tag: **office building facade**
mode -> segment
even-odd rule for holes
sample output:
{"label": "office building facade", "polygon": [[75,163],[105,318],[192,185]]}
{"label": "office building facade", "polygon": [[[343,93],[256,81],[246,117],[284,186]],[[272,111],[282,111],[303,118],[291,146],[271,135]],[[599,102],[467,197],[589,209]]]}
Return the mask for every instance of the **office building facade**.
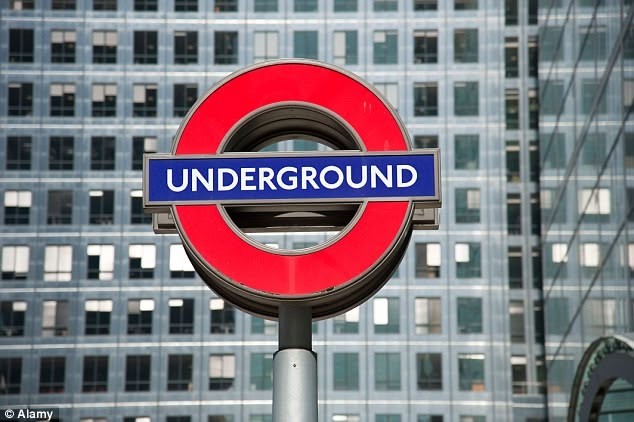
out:
{"label": "office building facade", "polygon": [[[550,420],[564,420],[571,396],[574,374],[585,350],[599,337],[622,334],[633,331],[632,269],[634,265],[634,247],[631,240],[634,199],[633,181],[634,117],[632,113],[634,90],[634,32],[632,28],[633,2],[554,1],[540,11],[540,49],[539,72],[540,100],[541,202],[543,217],[544,290],[549,409]],[[625,413],[606,400],[607,406],[602,412],[602,418],[629,418],[633,413]],[[625,385],[617,383],[613,386],[627,392]]]}
{"label": "office building facade", "polygon": [[[443,205],[439,231],[416,232],[399,270],[373,299],[344,315],[314,324],[314,349],[319,355],[319,409],[321,421],[352,422],[543,420],[546,414],[539,236],[537,68],[537,1],[506,1],[504,9],[494,0],[328,0],[123,0],[8,0],[1,10],[0,58],[0,100],[1,235],[0,405],[47,405],[60,407],[60,421],[270,421],[272,353],[277,349],[276,324],[238,312],[206,288],[190,267],[176,236],[153,234],[149,216],[142,212],[141,185],[142,153],[169,151],[179,123],[196,99],[227,74],[250,64],[285,57],[315,59],[341,66],[371,82],[401,114],[415,148],[441,147]],[[256,239],[278,247],[300,249],[324,241],[326,234],[269,234]],[[280,150],[324,148],[298,138],[275,147]]]}

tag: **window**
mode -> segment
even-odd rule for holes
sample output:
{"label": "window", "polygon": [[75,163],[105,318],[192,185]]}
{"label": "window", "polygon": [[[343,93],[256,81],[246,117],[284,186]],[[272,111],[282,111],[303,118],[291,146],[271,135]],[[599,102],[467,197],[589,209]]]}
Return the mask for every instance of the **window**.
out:
{"label": "window", "polygon": [[398,64],[398,36],[396,30],[383,30],[381,31],[374,31],[373,36],[373,64]]}
{"label": "window", "polygon": [[234,418],[233,415],[209,415],[207,421],[208,422],[234,422]]}
{"label": "window", "polygon": [[400,329],[400,319],[399,298],[392,297],[394,298],[377,298],[373,299],[373,314],[374,330],[375,334],[382,334],[399,333]]}
{"label": "window", "polygon": [[210,314],[210,334],[235,334],[235,310],[232,305],[219,298],[215,298],[210,300],[209,304]]}
{"label": "window", "polygon": [[114,64],[117,60],[117,51],[118,37],[116,31],[111,31],[100,30],[96,31],[93,31],[92,37],[92,41],[93,63],[98,64]]}
{"label": "window", "polygon": [[47,300],[42,302],[42,309],[41,332],[42,337],[60,336],[64,336],[68,335],[69,308],[68,301]]}
{"label": "window", "polygon": [[52,10],[75,10],[76,8],[76,1],[74,0],[52,0],[51,6]]}
{"label": "window", "polygon": [[480,189],[460,188],[455,189],[455,223],[480,223]]}
{"label": "window", "polygon": [[5,337],[24,336],[25,315],[27,308],[27,302],[23,301],[0,301],[0,337]]}
{"label": "window", "polygon": [[478,82],[454,82],[454,114],[457,116],[477,116],[479,113],[479,89]]}
{"label": "window", "polygon": [[335,334],[357,334],[359,331],[359,308],[357,307],[343,314],[337,316],[333,318],[333,328]]}
{"label": "window", "polygon": [[375,422],[401,422],[401,415],[395,414],[377,414],[375,417]]}
{"label": "window", "polygon": [[538,78],[538,45],[536,36],[528,36],[528,76],[532,78]]}
{"label": "window", "polygon": [[373,0],[373,9],[375,12],[380,11],[397,11],[398,9],[398,0]]}
{"label": "window", "polygon": [[71,190],[53,190],[48,192],[47,224],[51,225],[72,224],[72,215],[73,203],[72,199],[73,193]]}
{"label": "window", "polygon": [[437,0],[414,0],[413,3],[414,11],[432,11],[437,10]]}
{"label": "window", "polygon": [[91,170],[114,170],[115,166],[115,137],[91,137],[91,159],[90,166]]}
{"label": "window", "polygon": [[214,34],[214,64],[238,64],[238,32],[234,31],[216,31]]}
{"label": "window", "polygon": [[318,9],[318,1],[316,0],[293,0],[294,10],[294,12],[316,12]]}
{"label": "window", "polygon": [[419,278],[437,278],[440,276],[441,250],[439,243],[416,243],[415,248],[415,275]]}
{"label": "window", "polygon": [[150,391],[151,369],[151,355],[126,355],[125,380],[125,391],[129,392],[132,391]]}
{"label": "window", "polygon": [[255,31],[253,41],[254,59],[254,63],[258,63],[267,60],[279,58],[279,33],[276,31]]}
{"label": "window", "polygon": [[73,170],[74,146],[74,139],[71,137],[51,137],[49,141],[49,170]]}
{"label": "window", "polygon": [[610,190],[607,188],[602,188],[592,189],[589,188],[585,189],[581,189],[578,204],[580,214],[585,214],[584,218],[586,222],[593,222],[604,221],[609,218],[611,211],[611,199]]}
{"label": "window", "polygon": [[455,169],[462,170],[475,170],[479,169],[479,136],[477,135],[455,135],[454,139],[455,159]]}
{"label": "window", "polygon": [[520,145],[518,141],[514,140],[506,141],[506,170],[507,182],[520,182]]}
{"label": "window", "polygon": [[478,7],[478,0],[454,0],[454,9],[457,10],[476,10]]}
{"label": "window", "polygon": [[421,297],[419,298],[415,298],[415,334],[441,334],[441,299],[437,297]]}
{"label": "window", "polygon": [[529,129],[537,130],[539,122],[539,101],[538,97],[537,90],[533,88],[529,88],[527,94],[528,94],[529,124]]}
{"label": "window", "polygon": [[509,246],[508,251],[508,262],[509,284],[509,288],[514,289],[518,289],[523,287],[523,279],[522,256],[522,250],[521,246]]}
{"label": "window", "polygon": [[[565,168],[566,162],[566,144],[565,135],[562,133],[554,133],[556,134],[548,135],[543,134],[539,136],[544,138],[550,136],[550,142],[547,148],[540,149],[540,154],[542,155],[543,169],[550,169]],[[545,144],[545,140],[540,140],[540,143]]]}
{"label": "window", "polygon": [[30,170],[31,168],[32,138],[29,136],[7,136],[6,163],[6,170]]}
{"label": "window", "polygon": [[454,29],[454,61],[457,63],[474,63],[478,62],[478,29]]}
{"label": "window", "polygon": [[361,419],[359,415],[343,414],[334,414],[332,418],[332,422],[361,422]]}
{"label": "window", "polygon": [[455,246],[456,273],[456,277],[461,278],[476,278],[481,277],[481,244],[472,242],[470,243],[456,243]]}
{"label": "window", "polygon": [[30,116],[33,112],[33,84],[23,82],[11,83],[8,84],[8,94],[7,98],[8,102],[8,116]]}
{"label": "window", "polygon": [[21,392],[22,359],[21,357],[0,357],[0,396],[12,394],[20,394]]}
{"label": "window", "polygon": [[102,10],[105,11],[116,11],[117,9],[117,0],[93,0],[93,10],[98,11]]}
{"label": "window", "polygon": [[339,352],[333,354],[333,386],[334,390],[359,391],[359,357],[358,353],[348,352]]}
{"label": "window", "polygon": [[400,353],[374,353],[375,385],[375,391],[397,391],[401,389],[401,358]]}
{"label": "window", "polygon": [[518,89],[505,89],[505,124],[507,130],[514,130],[519,129],[519,93]]}
{"label": "window", "polygon": [[458,332],[461,334],[480,334],[483,332],[482,311],[482,299],[474,297],[457,297],[457,316]]}
{"label": "window", "polygon": [[108,190],[104,191],[101,190],[97,191],[89,191],[89,224],[105,225],[114,224],[114,190]]}
{"label": "window", "polygon": [[507,193],[507,230],[508,234],[521,234],[522,230],[521,211],[521,193]]}
{"label": "window", "polygon": [[137,11],[157,11],[158,9],[158,0],[134,0],[134,10]]}
{"label": "window", "polygon": [[579,44],[581,52],[580,55],[580,60],[585,61],[602,61],[606,59],[607,51],[607,28],[604,26],[593,26],[591,27],[581,27],[579,33]]}
{"label": "window", "polygon": [[209,390],[227,390],[232,388],[236,374],[236,368],[235,355],[231,354],[213,354],[209,356]]}
{"label": "window", "polygon": [[39,393],[41,394],[58,393],[64,393],[65,375],[65,357],[41,357],[40,362]]}
{"label": "window", "polygon": [[374,83],[375,88],[386,98],[389,103],[394,109],[398,109],[398,83]]}
{"label": "window", "polygon": [[50,116],[74,116],[75,91],[76,91],[74,84],[50,84]]}
{"label": "window", "polygon": [[561,41],[563,37],[563,27],[559,26],[544,26],[540,28],[539,41],[539,60],[544,61],[558,61],[563,59],[563,48],[561,48]]}
{"label": "window", "polygon": [[414,135],[414,148],[438,148],[438,135]]}
{"label": "window", "polygon": [[[174,10],[178,12],[188,12],[186,11],[194,12],[198,11],[198,0],[175,0],[174,6]],[[215,2],[218,3],[218,1]]]}
{"label": "window", "polygon": [[458,354],[458,361],[459,383],[459,389],[462,391],[485,391],[484,368],[484,354]]}
{"label": "window", "polygon": [[170,245],[170,261],[169,259],[170,275],[171,278],[193,278],[195,274],[195,271],[181,243]]}
{"label": "window", "polygon": [[5,191],[4,196],[4,225],[25,225],[29,224],[30,208],[32,204],[32,193],[29,191]]}
{"label": "window", "polygon": [[524,306],[523,301],[519,300],[511,300],[509,305],[510,325],[510,335],[512,343],[525,343],[524,322]]}
{"label": "window", "polygon": [[136,299],[128,301],[128,312],[127,335],[133,335],[152,334],[152,318],[155,305],[153,299]]}
{"label": "window", "polygon": [[583,166],[587,166],[599,168],[603,165],[606,157],[606,138],[605,133],[588,133],[581,149],[581,163]]}
{"label": "window", "polygon": [[249,319],[251,319],[251,334],[264,334],[271,335],[277,333],[277,322],[258,317],[253,316]]}
{"label": "window", "polygon": [[87,300],[85,303],[85,335],[106,335],[110,334],[110,324],[112,309],[113,309],[112,300]]}
{"label": "window", "polygon": [[117,84],[92,84],[92,117],[116,117]]}
{"label": "window", "polygon": [[272,379],[273,359],[273,355],[269,353],[250,353],[250,389],[259,391],[272,389]]}
{"label": "window", "polygon": [[167,391],[193,391],[192,376],[193,356],[190,354],[179,354],[177,355],[168,355],[167,386]]}
{"label": "window", "polygon": [[560,80],[548,80],[540,84],[543,88],[540,112],[544,115],[555,115],[559,113],[562,104],[564,93],[564,83]]}
{"label": "window", "polygon": [[278,0],[254,0],[254,12],[277,12],[278,10]]}
{"label": "window", "polygon": [[356,12],[358,9],[358,5],[357,0],[334,0],[334,12]]}
{"label": "window", "polygon": [[133,58],[135,64],[158,64],[158,31],[134,31]]}
{"label": "window", "polygon": [[76,41],[76,32],[73,30],[53,30],[51,33],[51,63],[75,63]]}
{"label": "window", "polygon": [[414,83],[414,116],[438,116],[438,84],[435,82],[428,82],[424,83]]}
{"label": "window", "polygon": [[17,29],[9,29],[9,63],[32,63],[34,60],[34,29],[25,29],[19,28]]}
{"label": "window", "polygon": [[169,311],[169,334],[193,334],[194,328],[194,299],[171,299],[168,301]]}
{"label": "window", "polygon": [[339,65],[354,65],[358,64],[358,32],[355,30],[348,30],[346,31],[335,31],[333,34],[333,63]]}
{"label": "window", "polygon": [[33,0],[10,0],[10,10],[33,10],[35,1]]}
{"label": "window", "polygon": [[109,280],[113,280],[114,260],[114,245],[98,245],[95,244],[87,246],[87,256],[88,260],[87,265],[87,279]]}
{"label": "window", "polygon": [[518,0],[505,0],[505,26],[514,26],[518,24]]}
{"label": "window", "polygon": [[45,249],[44,276],[44,281],[70,281],[72,274],[72,246],[68,245],[58,246],[60,245],[47,245]]}
{"label": "window", "polygon": [[527,366],[527,360],[526,356],[512,356],[511,359],[512,389],[513,394],[528,394]]}
{"label": "window", "polygon": [[83,365],[82,392],[86,393],[107,392],[108,388],[108,356],[84,356]]}
{"label": "window", "polygon": [[441,415],[418,415],[416,421],[417,422],[443,422],[443,416]]}
{"label": "window", "polygon": [[293,31],[293,57],[297,58],[318,59],[318,32],[310,30],[308,31]]}
{"label": "window", "polygon": [[519,75],[519,65],[518,48],[519,46],[517,37],[505,37],[505,78],[517,78]]}
{"label": "window", "polygon": [[156,117],[157,113],[157,85],[153,84],[133,84],[133,117]]}
{"label": "window", "polygon": [[[582,85],[581,89],[582,93],[582,103],[581,105],[582,113],[589,114],[592,112],[597,113],[607,113],[607,106],[606,97],[599,89],[599,81],[594,79],[589,80],[587,79],[582,81]],[[595,95],[600,97],[595,100]],[[595,101],[597,101],[597,105],[595,106]]]}
{"label": "window", "polygon": [[[153,153],[157,151],[157,141],[156,137],[148,137],[136,136],[132,138],[132,170],[142,170],[143,160],[143,154],[148,153]],[[137,224],[133,222],[132,224]]]}
{"label": "window", "polygon": [[460,415],[460,417],[459,422],[486,422],[486,417],[484,416],[474,415]]}
{"label": "window", "polygon": [[174,64],[194,64],[198,62],[198,32],[194,31],[176,31],[174,34]]}
{"label": "window", "polygon": [[214,3],[214,11],[217,12],[237,12],[238,10],[238,0],[215,0]]}
{"label": "window", "polygon": [[152,215],[144,212],[143,204],[142,191],[140,190],[135,190],[130,192],[130,224],[152,224]]}
{"label": "window", "polygon": [[414,64],[434,63],[438,62],[438,30],[418,30],[414,32]]}
{"label": "window", "polygon": [[166,422],[191,422],[191,417],[189,416],[167,416],[166,418]]}
{"label": "window", "polygon": [[195,102],[197,98],[197,92],[198,88],[196,83],[192,84],[174,84],[173,97],[173,117],[184,117],[187,113],[189,109]]}
{"label": "window", "polygon": [[30,250],[28,246],[2,246],[2,280],[25,280],[28,275]]}
{"label": "window", "polygon": [[154,270],[156,263],[156,246],[151,244],[141,245],[143,244],[134,244],[129,246],[128,256],[129,254],[129,277],[133,279],[150,278],[154,277]]}
{"label": "window", "polygon": [[439,353],[416,353],[417,389],[419,390],[442,390],[442,355]]}

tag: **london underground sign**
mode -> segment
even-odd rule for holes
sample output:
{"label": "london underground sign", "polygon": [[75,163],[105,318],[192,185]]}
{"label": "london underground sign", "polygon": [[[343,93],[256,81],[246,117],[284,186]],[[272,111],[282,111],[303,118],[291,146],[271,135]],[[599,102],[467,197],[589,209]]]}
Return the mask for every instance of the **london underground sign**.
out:
{"label": "london underground sign", "polygon": [[[397,267],[405,251],[417,214],[423,209],[440,208],[439,151],[435,149],[412,151],[405,128],[392,109],[374,89],[352,74],[319,62],[284,60],[253,66],[231,75],[215,86],[196,103],[179,128],[171,153],[146,155],[144,163],[144,206],[153,213],[170,214],[187,253],[197,271],[208,285],[221,296],[247,312],[276,319],[280,306],[288,304],[310,307],[313,319],[339,314],[363,302],[382,286]],[[323,244],[302,250],[272,249],[246,236],[244,227],[261,220],[260,230],[266,230],[278,216],[311,215],[315,213],[329,216],[348,215],[340,233]],[[295,153],[263,153],[257,151],[275,142],[299,137],[315,140],[334,149],[327,152]],[[297,231],[306,219],[291,217],[284,220]]]}

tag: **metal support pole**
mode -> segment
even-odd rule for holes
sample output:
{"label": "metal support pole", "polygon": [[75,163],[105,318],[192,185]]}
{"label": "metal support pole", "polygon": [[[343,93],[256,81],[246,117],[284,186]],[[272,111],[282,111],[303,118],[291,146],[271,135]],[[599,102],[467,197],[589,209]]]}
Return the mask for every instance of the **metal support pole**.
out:
{"label": "metal support pole", "polygon": [[280,306],[279,313],[279,349],[273,358],[273,422],[317,422],[317,356],[312,351],[312,318],[311,309],[307,307],[285,306]]}

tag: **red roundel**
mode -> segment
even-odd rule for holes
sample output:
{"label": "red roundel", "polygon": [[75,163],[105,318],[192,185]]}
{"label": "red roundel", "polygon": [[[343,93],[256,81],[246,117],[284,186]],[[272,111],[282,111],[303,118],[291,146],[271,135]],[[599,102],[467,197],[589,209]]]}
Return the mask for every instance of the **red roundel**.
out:
{"label": "red roundel", "polygon": [[[219,205],[173,205],[173,211],[178,229],[184,241],[197,260],[219,279],[258,296],[285,299],[316,297],[361,280],[391,253],[396,243],[408,226],[412,206],[410,201],[367,202],[357,218],[336,238],[321,248],[286,253],[258,247],[241,235],[233,225],[227,222]],[[329,111],[347,123],[356,132],[365,151],[404,151],[409,149],[407,137],[400,123],[393,112],[375,92],[354,76],[324,64],[306,61],[280,61],[252,67],[230,77],[214,88],[199,103],[183,124],[173,152],[177,156],[196,154],[213,155],[222,153],[224,139],[246,116],[264,108],[287,102],[301,102]],[[377,287],[368,289],[371,294]]]}

